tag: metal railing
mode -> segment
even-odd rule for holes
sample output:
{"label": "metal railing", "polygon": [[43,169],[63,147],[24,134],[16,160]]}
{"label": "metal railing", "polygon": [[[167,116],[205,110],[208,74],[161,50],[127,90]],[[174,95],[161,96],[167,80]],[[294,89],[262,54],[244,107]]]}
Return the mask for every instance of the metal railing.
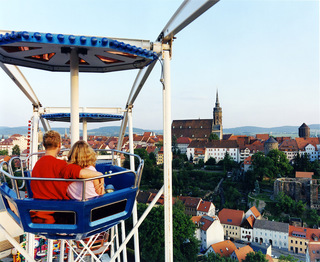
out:
{"label": "metal railing", "polygon": [[[71,179],[57,178],[35,177],[28,177],[24,176],[23,168],[23,164],[22,160],[18,157],[13,157],[15,158],[10,159],[9,164],[5,161],[0,164],[0,174],[4,182],[7,182],[7,180],[11,180],[12,188],[15,192],[18,199],[22,199],[20,195],[19,189],[22,189],[25,185],[25,181],[30,181],[34,180],[39,181],[53,181],[76,182],[83,182],[82,198],[82,202],[86,200],[85,195],[85,187],[87,182],[90,181],[101,178],[115,176],[127,173],[134,173],[135,177],[134,188],[139,187],[141,181],[141,177],[144,164],[144,161],[138,155],[116,150],[109,149],[111,150],[97,150],[100,151],[110,151],[112,155],[112,164],[113,166],[116,158],[114,154],[123,154],[136,157],[139,161],[138,167],[136,171],[128,170],[121,171],[117,172],[104,174],[96,177],[83,179]],[[11,166],[10,165],[14,159],[19,159],[21,164],[21,168],[22,176],[20,177],[15,176]],[[32,156],[39,155],[43,155],[45,152],[39,152],[30,155],[26,160],[27,164],[29,160]],[[20,179],[22,182],[22,186],[18,187],[18,182]],[[7,166],[7,170],[4,169],[5,165]],[[0,179],[0,186],[2,183]]]}

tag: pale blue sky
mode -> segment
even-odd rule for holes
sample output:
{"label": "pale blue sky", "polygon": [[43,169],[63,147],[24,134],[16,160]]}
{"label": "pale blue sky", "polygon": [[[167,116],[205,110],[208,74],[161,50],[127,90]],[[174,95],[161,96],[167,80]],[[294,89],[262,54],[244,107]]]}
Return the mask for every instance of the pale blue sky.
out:
{"label": "pale blue sky", "polygon": [[[234,0],[222,0],[178,34],[173,44],[173,56],[171,64],[172,119],[205,119],[212,118],[216,89],[219,89],[219,98],[223,113],[223,126],[226,128],[251,125],[252,126],[271,127],[287,125],[300,125],[304,122],[309,125],[319,123],[319,1],[263,0],[250,1]],[[32,1],[0,0],[1,7],[0,26],[1,30],[30,31],[143,39],[154,41],[182,1],[172,0],[152,0],[123,1],[95,0],[90,1],[78,0]],[[80,106],[124,107],[133,82],[138,71],[126,71],[124,72],[97,74],[80,73]],[[159,63],[153,71],[136,102],[134,108],[134,127],[149,129],[162,129],[162,86],[160,82],[161,70]],[[55,73],[20,67],[44,106],[69,106],[70,101],[69,88],[70,82],[68,73]],[[0,83],[1,101],[0,126],[25,126],[32,113],[32,105],[4,72],[0,70]],[[95,128],[97,124],[90,124],[88,128]]]}

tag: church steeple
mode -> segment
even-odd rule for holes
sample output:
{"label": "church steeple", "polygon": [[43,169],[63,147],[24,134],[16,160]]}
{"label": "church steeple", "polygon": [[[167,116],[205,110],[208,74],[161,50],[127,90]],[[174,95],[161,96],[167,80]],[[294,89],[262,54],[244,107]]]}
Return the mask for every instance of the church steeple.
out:
{"label": "church steeple", "polygon": [[218,90],[217,88],[216,95],[216,101],[215,106],[216,108],[220,107],[218,95]]}
{"label": "church steeple", "polygon": [[218,94],[218,89],[216,92],[216,101],[215,106],[213,109],[213,114],[212,129],[212,133],[217,135],[221,141],[222,137],[223,139],[223,135],[222,118],[222,109],[220,106]]}
{"label": "church steeple", "polygon": [[216,92],[216,101],[215,106],[213,110],[213,124],[216,125],[222,125],[222,108],[220,106],[218,94],[218,89]]}

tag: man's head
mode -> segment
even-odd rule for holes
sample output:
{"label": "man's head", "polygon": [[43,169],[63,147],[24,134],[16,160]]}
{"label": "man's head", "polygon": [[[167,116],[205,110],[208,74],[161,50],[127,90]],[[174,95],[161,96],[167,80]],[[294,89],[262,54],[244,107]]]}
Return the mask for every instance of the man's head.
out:
{"label": "man's head", "polygon": [[43,137],[43,144],[46,150],[50,150],[55,149],[59,147],[60,147],[61,143],[61,137],[59,133],[53,130],[50,130],[45,133]]}

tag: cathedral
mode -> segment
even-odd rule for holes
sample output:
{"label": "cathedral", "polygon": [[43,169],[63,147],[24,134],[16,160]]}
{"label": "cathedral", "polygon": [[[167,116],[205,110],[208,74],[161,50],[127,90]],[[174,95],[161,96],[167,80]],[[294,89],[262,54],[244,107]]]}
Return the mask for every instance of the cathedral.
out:
{"label": "cathedral", "polygon": [[177,138],[182,137],[188,137],[195,141],[195,139],[202,140],[206,140],[210,137],[211,133],[215,134],[222,140],[223,135],[222,122],[222,109],[220,106],[218,95],[218,90],[216,96],[216,101],[215,106],[213,110],[213,119],[202,119],[180,120],[173,120],[172,125],[172,135]]}

